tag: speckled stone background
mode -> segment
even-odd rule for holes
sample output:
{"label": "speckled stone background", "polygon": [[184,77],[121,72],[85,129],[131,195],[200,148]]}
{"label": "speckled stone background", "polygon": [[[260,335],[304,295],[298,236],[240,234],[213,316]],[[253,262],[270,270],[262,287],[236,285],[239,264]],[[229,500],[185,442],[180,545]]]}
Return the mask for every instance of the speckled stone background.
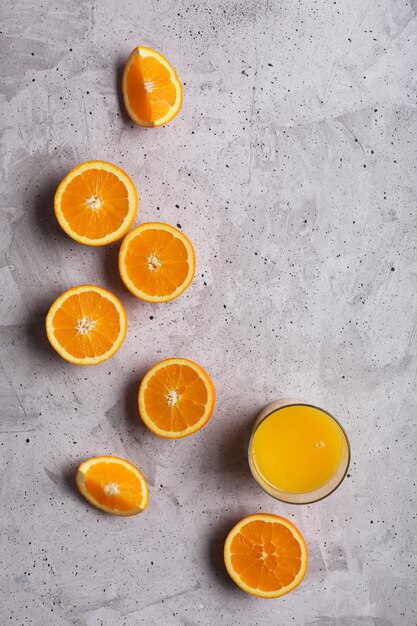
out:
{"label": "speckled stone background", "polygon": [[[416,543],[415,437],[416,275],[417,22],[415,1],[311,0],[186,2],[8,0],[1,4],[2,21],[1,264],[1,564],[2,624],[76,626],[197,626],[415,626]],[[160,220],[179,225],[195,244],[199,261],[195,281],[183,297],[162,307],[140,303],[123,288],[116,269],[118,245],[95,250],[76,244],[61,232],[53,215],[53,194],[60,179],[77,163],[96,158],[112,161],[130,173],[140,191],[138,221]],[[245,453],[249,425],[262,405],[283,396],[293,396],[321,405],[340,417],[350,436],[353,456],[348,478],[337,492],[323,502],[300,508],[278,503],[262,493],[249,474]],[[289,596],[271,602],[246,596],[227,578],[221,551],[226,533],[241,516],[258,511],[280,513],[297,523],[308,541],[311,562],[304,583]],[[49,348],[44,331],[44,316],[54,298],[67,288],[88,281],[113,289],[126,306],[130,326],[125,344],[113,359],[92,369],[68,365]],[[148,433],[137,416],[136,395],[141,376],[155,361],[172,356],[190,357],[205,366],[215,381],[219,398],[213,419],[198,435],[172,443]],[[120,103],[120,80],[124,60],[138,42],[159,49],[173,62],[184,85],[184,106],[178,118],[166,128],[143,130],[132,126]],[[108,517],[89,506],[74,491],[74,472],[80,460],[103,453],[123,456],[138,464],[150,483],[150,503],[144,515],[126,520]]]}

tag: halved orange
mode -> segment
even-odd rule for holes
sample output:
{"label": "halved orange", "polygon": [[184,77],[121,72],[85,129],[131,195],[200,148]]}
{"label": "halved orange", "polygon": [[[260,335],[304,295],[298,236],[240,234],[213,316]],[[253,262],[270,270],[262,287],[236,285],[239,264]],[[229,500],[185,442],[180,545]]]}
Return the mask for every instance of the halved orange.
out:
{"label": "halved orange", "polygon": [[127,288],[137,297],[146,301],[159,303],[168,301],[177,297],[188,287],[192,280],[195,272],[195,255],[193,247],[188,238],[179,230],[167,224],[154,222],[143,224],[135,228],[126,235],[122,243],[119,254],[119,269],[121,277]]}
{"label": "halved orange", "polygon": [[204,426],[212,415],[215,402],[215,390],[209,375],[198,365],[191,360],[180,358],[173,358],[162,361],[151,368],[144,377],[140,385],[138,397],[139,413],[146,426],[157,435],[168,438],[180,438],[193,434]]}
{"label": "halved orange", "polygon": [[94,246],[104,245],[115,241],[123,236],[131,226],[137,213],[138,199],[136,188],[128,175],[115,165],[102,161],[88,161],[77,166],[67,174],[58,187],[55,196],[54,203],[55,213],[59,223],[65,232],[76,241],[83,244]]}
{"label": "halved orange", "polygon": [[308,563],[308,554],[306,544],[299,530],[288,520],[280,516],[269,514],[255,514],[243,518],[230,532],[226,539],[224,549],[224,559],[227,571],[233,580],[242,590],[253,595],[265,598],[275,598],[283,595],[291,591],[300,584],[305,575]]}
{"label": "halved orange", "polygon": [[142,474],[136,466],[121,458],[110,456],[98,456],[81,463],[76,474],[76,484],[81,494],[94,506],[110,514],[121,516],[130,516],[140,513],[146,508],[148,501],[148,489],[146,481]]}
{"label": "halved orange", "polygon": [[57,298],[50,308],[46,318],[46,329],[48,338],[52,346],[63,358],[72,363],[83,365],[95,365],[110,358],[120,347],[126,335],[127,323],[125,311],[120,301],[110,292],[103,288],[91,285],[83,285],[70,289]]}
{"label": "halved orange", "polygon": [[170,122],[178,113],[182,104],[182,86],[173,67],[161,54],[150,48],[137,46],[130,55],[125,65],[122,84],[122,90],[125,106],[129,117],[137,124],[144,127],[156,127]]}

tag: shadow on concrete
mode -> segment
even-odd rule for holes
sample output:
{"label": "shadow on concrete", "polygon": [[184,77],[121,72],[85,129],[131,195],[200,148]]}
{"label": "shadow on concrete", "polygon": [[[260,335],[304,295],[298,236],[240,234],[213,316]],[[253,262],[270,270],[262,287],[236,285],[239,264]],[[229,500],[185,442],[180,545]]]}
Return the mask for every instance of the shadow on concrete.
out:
{"label": "shadow on concrete", "polygon": [[43,235],[55,239],[60,239],[69,243],[72,241],[61,228],[55,215],[54,208],[54,196],[61,179],[55,177],[46,181],[40,188],[33,191],[34,203],[33,218],[35,229],[40,229]]}
{"label": "shadow on concrete", "polygon": [[138,406],[138,392],[140,383],[146,372],[143,368],[138,374],[132,375],[131,379],[126,384],[123,395],[124,403],[124,417],[128,431],[136,440],[140,439],[144,436],[150,434],[147,428],[140,417]]}
{"label": "shadow on concrete", "polygon": [[76,486],[75,478],[79,463],[70,463],[64,470],[62,474],[62,483],[63,487],[67,493],[78,498],[80,501],[84,501]]}
{"label": "shadow on concrete", "polygon": [[41,357],[45,360],[47,358],[51,359],[60,358],[52,347],[47,337],[45,323],[46,317],[49,309],[54,300],[59,294],[55,293],[48,297],[42,297],[38,302],[33,304],[33,309],[28,312],[28,316],[25,321],[24,330],[29,343],[36,356]]}
{"label": "shadow on concrete", "polygon": [[76,486],[75,480],[78,463],[74,463],[72,462],[65,467],[61,472],[59,472],[49,467],[44,466],[44,471],[46,475],[56,486],[63,494],[75,497],[81,501],[84,501]]}
{"label": "shadow on concrete", "polygon": [[138,441],[142,442],[148,438],[154,440],[155,437],[144,424],[139,415],[138,404],[138,393],[140,383],[147,370],[144,368],[138,372],[131,374],[124,387],[122,398],[114,407],[106,412],[106,416],[109,420],[116,431],[119,432],[123,440],[129,445],[135,445]]}
{"label": "shadow on concrete", "polygon": [[133,122],[128,115],[124,104],[122,87],[124,67],[128,57],[120,56],[116,62],[116,72],[115,76],[116,84],[116,91],[118,100],[120,115],[123,121],[133,127],[137,126]]}
{"label": "shadow on concrete", "polygon": [[232,580],[227,572],[224,562],[224,544],[227,536],[230,531],[241,519],[243,515],[230,515],[220,520],[212,527],[208,537],[208,563],[213,573],[223,588],[229,591],[237,591],[236,585]]}
{"label": "shadow on concrete", "polygon": [[[102,270],[104,275],[104,279],[109,290],[119,296],[125,297],[130,295],[130,293],[125,286],[120,276],[118,265],[118,258],[121,241],[119,241],[107,246],[103,246],[103,263]],[[135,298],[135,302],[139,303],[139,300]]]}
{"label": "shadow on concrete", "polygon": [[[238,479],[242,481],[252,479],[248,462],[248,447],[251,433],[254,421],[258,412],[246,412],[242,408],[240,421],[238,426],[225,432],[219,433],[219,438],[213,439],[210,443],[211,450],[208,449],[202,460],[203,472],[210,471],[214,471],[221,474],[225,483],[233,483]],[[238,424],[237,420],[233,420],[233,424]]]}
{"label": "shadow on concrete", "polygon": [[[254,483],[248,464],[248,446],[254,421],[258,411],[245,411],[242,406],[239,426],[219,434],[219,437],[211,441],[209,448],[205,450],[202,465],[203,473],[215,473],[222,485],[222,493],[247,492],[249,497]],[[232,512],[227,513],[221,520],[217,520],[208,534],[207,545],[208,558],[210,566],[214,574],[221,584],[231,590],[237,590],[236,586],[230,578],[225,567],[223,553],[224,543],[228,533],[238,521],[248,513],[248,506],[240,506],[233,511],[233,501],[231,498]],[[233,419],[234,424],[238,423]]]}

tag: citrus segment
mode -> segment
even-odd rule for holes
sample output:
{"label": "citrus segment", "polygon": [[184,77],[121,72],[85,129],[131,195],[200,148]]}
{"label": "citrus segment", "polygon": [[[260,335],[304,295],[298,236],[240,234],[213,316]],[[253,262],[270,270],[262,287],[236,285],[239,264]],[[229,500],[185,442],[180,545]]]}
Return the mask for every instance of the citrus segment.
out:
{"label": "citrus segment", "polygon": [[46,322],[46,328],[48,339],[55,350],[65,359],[75,364],[88,365],[95,365],[111,357],[120,347],[125,337],[127,326],[126,314],[120,301],[110,292],[100,287],[89,285],[83,285],[64,292],[52,305],[47,315]]}
{"label": "citrus segment", "polygon": [[136,214],[138,201],[136,189],[129,176],[115,165],[101,161],[89,161],[78,166],[69,172],[59,185],[55,195],[54,204],[57,219],[64,231],[72,238],[80,243],[96,246],[114,242],[125,234],[133,222]]}
{"label": "citrus segment", "polygon": [[182,232],[168,224],[155,222],[142,224],[127,234],[123,241],[119,255],[119,269],[122,279],[129,290],[137,297],[150,302],[163,302],[171,300],[177,297],[188,287],[192,280],[195,272],[195,254],[192,244]]}
{"label": "citrus segment", "polygon": [[177,359],[173,358],[160,362],[148,371],[140,384],[138,399],[140,416],[148,428],[158,435],[169,438],[179,438],[192,434],[202,428],[209,419],[214,409],[215,397],[215,392],[213,384],[207,373],[197,364],[186,359]]}
{"label": "citrus segment", "polygon": [[168,123],[176,116],[182,106],[182,86],[173,67],[161,54],[147,47],[138,46],[132,51],[125,65],[123,76],[122,89],[125,106],[129,116],[136,124],[146,127],[155,127]]}
{"label": "citrus segment", "polygon": [[306,544],[299,530],[287,519],[272,514],[255,514],[244,518],[231,530],[225,542],[224,551],[224,558],[227,571],[236,584],[246,592],[260,597],[271,598],[282,596],[295,588],[303,579],[307,568],[308,556]]}
{"label": "citrus segment", "polygon": [[100,456],[88,460],[80,464],[76,474],[76,484],[81,494],[94,506],[112,515],[127,516],[134,515],[142,511],[146,508],[148,500],[148,491],[147,484],[141,472],[131,463],[121,458],[109,456]]}

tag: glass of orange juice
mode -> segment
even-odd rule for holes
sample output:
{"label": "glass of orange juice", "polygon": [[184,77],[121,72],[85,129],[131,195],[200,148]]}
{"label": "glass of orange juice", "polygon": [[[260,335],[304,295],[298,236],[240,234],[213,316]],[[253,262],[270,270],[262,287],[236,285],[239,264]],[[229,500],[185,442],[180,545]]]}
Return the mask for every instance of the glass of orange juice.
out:
{"label": "glass of orange juice", "polygon": [[249,465],[254,478],[267,493],[284,502],[298,504],[308,504],[326,497],[338,487],[346,475],[350,459],[350,448],[346,434],[339,422],[328,412],[318,407],[293,400],[281,400],[268,405],[257,416],[252,432],[249,445]]}

